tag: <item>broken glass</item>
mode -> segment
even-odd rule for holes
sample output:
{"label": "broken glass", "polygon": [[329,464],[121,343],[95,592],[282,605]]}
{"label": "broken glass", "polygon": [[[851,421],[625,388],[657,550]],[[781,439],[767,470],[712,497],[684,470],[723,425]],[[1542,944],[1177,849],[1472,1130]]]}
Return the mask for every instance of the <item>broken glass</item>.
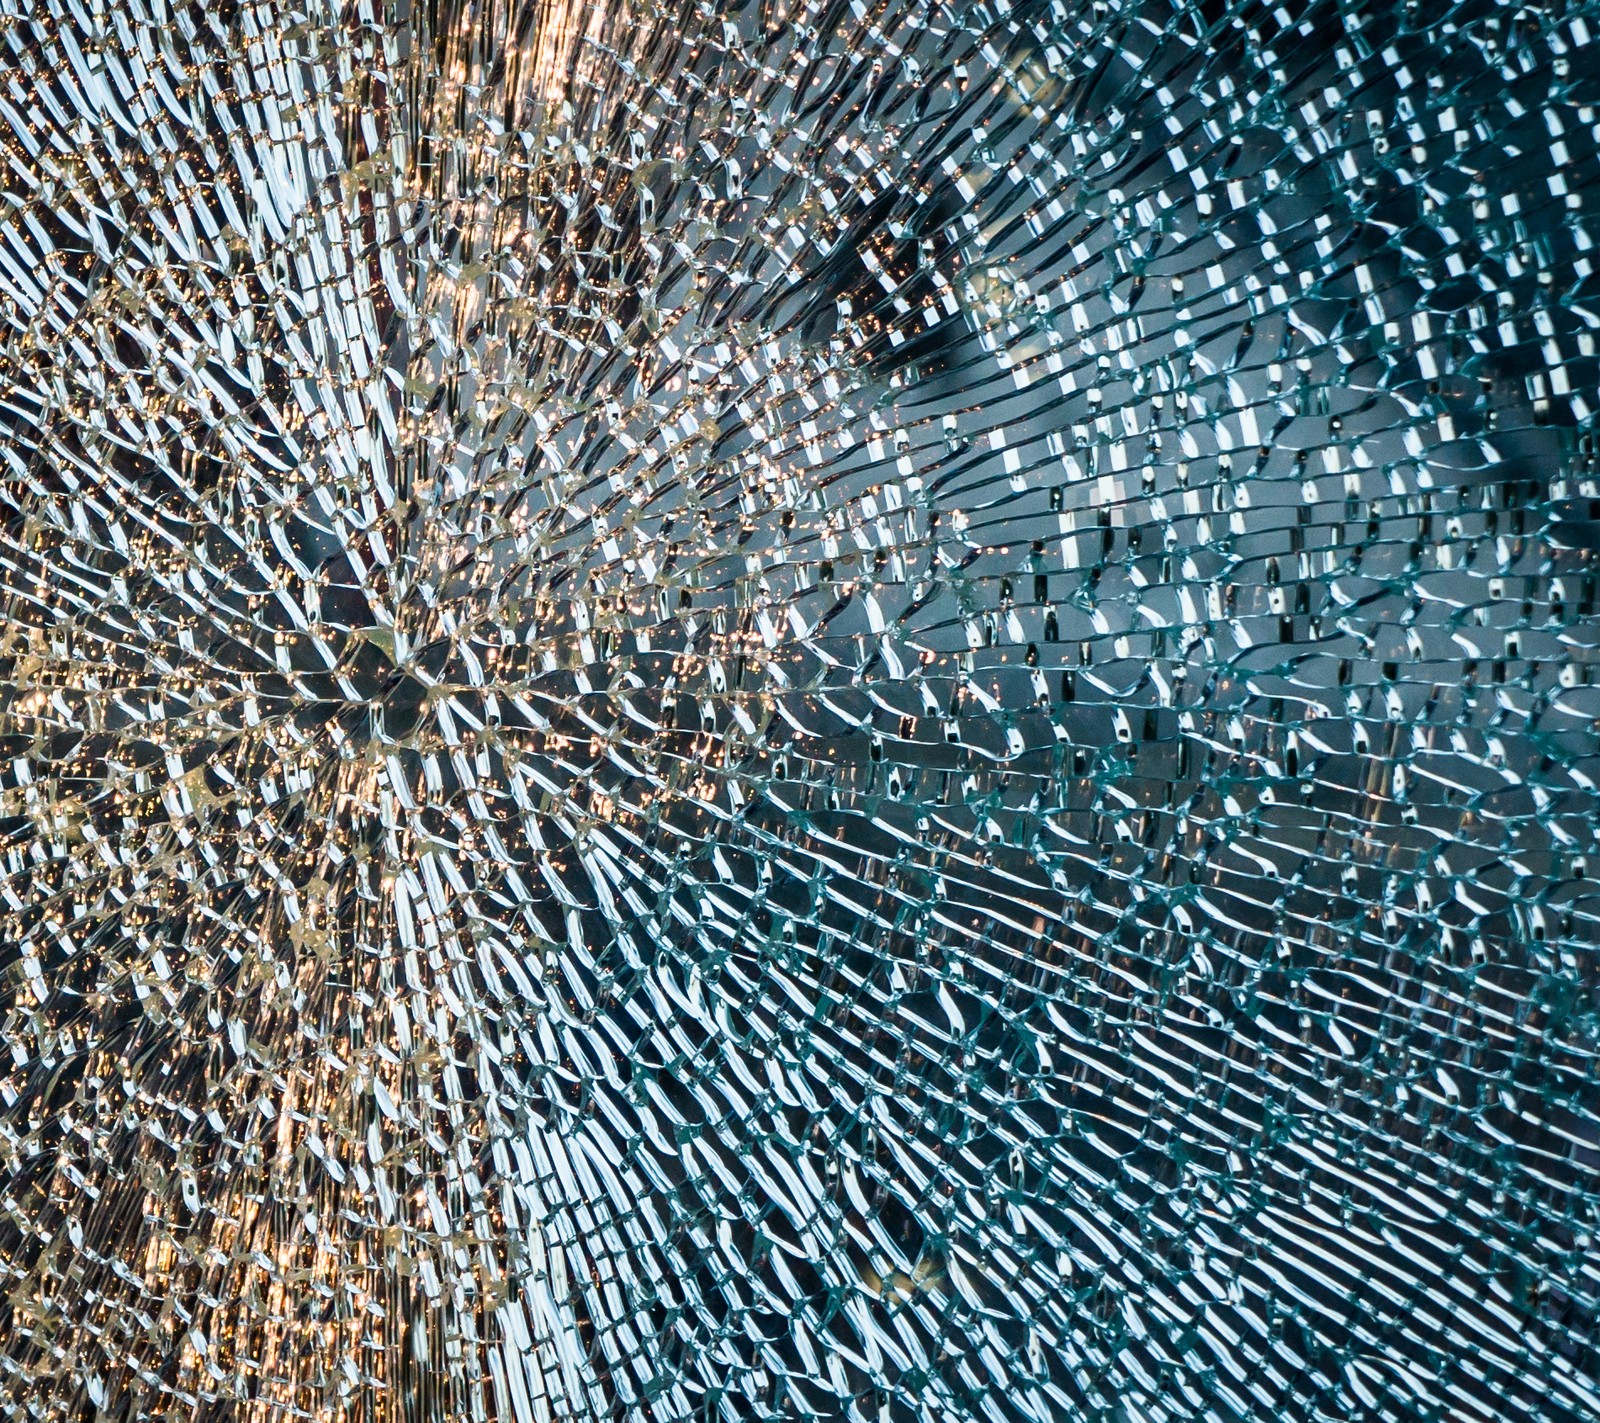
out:
{"label": "broken glass", "polygon": [[1597,657],[1597,12],[1592,6],[1243,0],[745,0],[741,2],[0,0],[0,1024],[0,1396],[16,1418],[314,1420],[1028,1420],[1597,1419]]}

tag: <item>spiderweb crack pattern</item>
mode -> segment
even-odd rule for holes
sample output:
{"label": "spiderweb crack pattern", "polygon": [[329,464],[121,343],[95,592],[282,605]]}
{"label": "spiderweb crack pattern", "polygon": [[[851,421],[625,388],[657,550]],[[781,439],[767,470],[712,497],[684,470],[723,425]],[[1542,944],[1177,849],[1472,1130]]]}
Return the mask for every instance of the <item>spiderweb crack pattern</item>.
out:
{"label": "spiderweb crack pattern", "polygon": [[43,1419],[592,1420],[1598,1420],[1597,1293],[1595,549],[1599,8],[1230,0],[747,0],[743,3],[0,1],[0,662],[0,1272],[0,1407]]}

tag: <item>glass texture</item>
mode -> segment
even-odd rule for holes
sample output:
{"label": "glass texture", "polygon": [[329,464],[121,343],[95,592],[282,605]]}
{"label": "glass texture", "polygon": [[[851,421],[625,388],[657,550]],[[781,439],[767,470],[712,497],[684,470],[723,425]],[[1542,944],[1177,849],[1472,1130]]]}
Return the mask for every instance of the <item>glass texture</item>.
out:
{"label": "glass texture", "polygon": [[1600,7],[1473,0],[749,0],[722,4],[516,0],[0,0],[0,1415],[15,1420],[383,1423],[1000,1423],[1600,1422],[1600,913],[1596,410],[1600,407]]}

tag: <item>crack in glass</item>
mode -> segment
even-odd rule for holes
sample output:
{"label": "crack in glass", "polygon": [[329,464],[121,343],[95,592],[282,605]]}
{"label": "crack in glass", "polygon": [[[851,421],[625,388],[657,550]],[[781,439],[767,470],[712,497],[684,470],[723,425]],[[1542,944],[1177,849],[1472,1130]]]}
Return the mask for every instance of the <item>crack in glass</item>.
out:
{"label": "crack in glass", "polygon": [[1600,8],[1379,0],[728,0],[433,0],[0,0],[0,1407],[28,1419],[703,1421],[1599,1420],[1596,624]]}

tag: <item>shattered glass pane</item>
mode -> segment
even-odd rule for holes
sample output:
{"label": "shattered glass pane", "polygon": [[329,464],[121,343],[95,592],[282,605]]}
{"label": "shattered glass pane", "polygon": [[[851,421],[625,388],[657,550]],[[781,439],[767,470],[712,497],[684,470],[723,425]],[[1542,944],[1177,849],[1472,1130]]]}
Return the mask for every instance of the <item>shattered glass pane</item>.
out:
{"label": "shattered glass pane", "polygon": [[8,1419],[862,1421],[1600,1420],[1596,594],[1600,7],[1438,0],[656,0],[302,0],[0,0],[0,1275],[0,1395]]}

